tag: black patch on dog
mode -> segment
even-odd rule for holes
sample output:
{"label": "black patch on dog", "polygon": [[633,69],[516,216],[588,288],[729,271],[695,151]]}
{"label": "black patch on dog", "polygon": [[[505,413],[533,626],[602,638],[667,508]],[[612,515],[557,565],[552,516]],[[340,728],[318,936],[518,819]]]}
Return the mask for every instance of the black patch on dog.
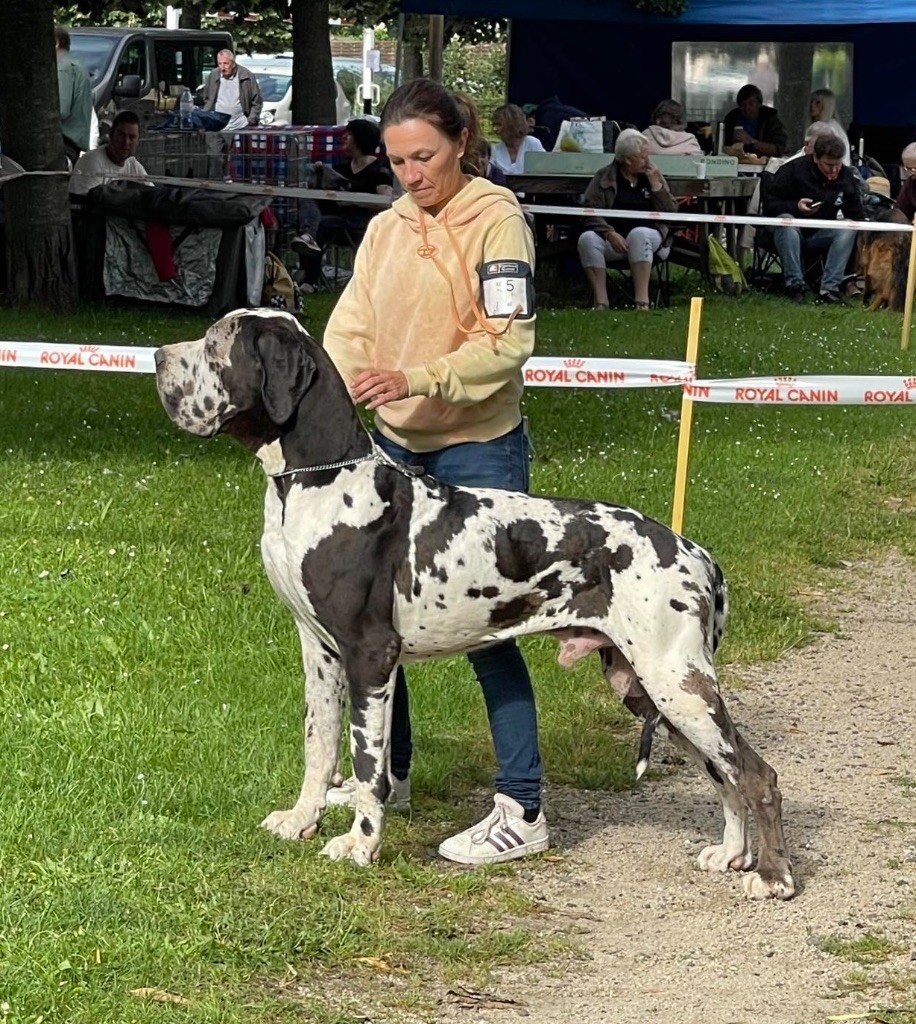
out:
{"label": "black patch on dog", "polygon": [[422,528],[416,535],[416,572],[421,573],[426,572],[438,576],[435,567],[437,556],[447,551],[455,537],[466,531],[468,521],[473,519],[477,515],[482,503],[478,497],[470,493],[443,486],[437,495],[434,489],[430,490],[431,497],[441,499],[441,509],[435,520]]}
{"label": "black patch on dog", "polygon": [[680,601],[672,598],[669,602],[670,607],[676,611],[680,612],[684,612],[688,610],[688,605]]}
{"label": "black patch on dog", "polygon": [[657,521],[639,516],[630,511],[618,508],[614,513],[616,519],[631,526],[638,535],[649,540],[655,550],[660,568],[668,568],[675,563],[678,551],[678,538],[670,529]]}

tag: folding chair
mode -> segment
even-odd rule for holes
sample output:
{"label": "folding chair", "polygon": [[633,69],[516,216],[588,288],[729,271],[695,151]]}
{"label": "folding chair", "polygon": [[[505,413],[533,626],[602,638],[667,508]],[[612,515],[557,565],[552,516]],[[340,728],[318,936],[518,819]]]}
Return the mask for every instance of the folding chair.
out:
{"label": "folding chair", "polygon": [[322,248],[321,268],[318,280],[318,287],[329,292],[339,291],[349,281],[354,269],[355,254],[361,240],[354,237],[346,226],[340,225]]}

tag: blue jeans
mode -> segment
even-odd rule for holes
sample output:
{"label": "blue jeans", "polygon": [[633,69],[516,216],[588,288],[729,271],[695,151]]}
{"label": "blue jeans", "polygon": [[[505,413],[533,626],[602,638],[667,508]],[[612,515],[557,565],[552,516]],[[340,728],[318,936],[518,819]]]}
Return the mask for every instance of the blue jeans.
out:
{"label": "blue jeans", "polygon": [[[191,123],[190,130],[219,131],[224,130],[230,119],[230,115],[213,111],[206,111],[195,107],[190,116]],[[173,112],[168,115],[164,121],[148,130],[155,131],[175,131],[181,129],[180,117],[178,113]]]}
{"label": "blue jeans", "polygon": [[781,263],[786,286],[792,288],[804,286],[804,278],[801,259],[802,239],[806,249],[827,252],[820,288],[822,292],[837,290],[846,272],[846,268],[856,243],[856,232],[849,230],[818,229],[812,232],[808,229],[804,234],[801,228],[792,226],[773,228],[773,238]]}
{"label": "blue jeans", "polygon": [[[498,767],[494,787],[527,809],[539,808],[542,772],[534,695],[526,663],[513,639],[467,654],[483,691]],[[413,453],[374,431],[374,440],[388,455],[411,466],[422,466],[425,472],[448,484],[527,491],[529,486],[529,448],[523,425],[519,424],[514,430],[491,441],[461,443],[431,452]],[[412,744],[407,687],[403,668],[398,668],[392,711],[391,771],[398,778],[406,778],[410,768]]]}

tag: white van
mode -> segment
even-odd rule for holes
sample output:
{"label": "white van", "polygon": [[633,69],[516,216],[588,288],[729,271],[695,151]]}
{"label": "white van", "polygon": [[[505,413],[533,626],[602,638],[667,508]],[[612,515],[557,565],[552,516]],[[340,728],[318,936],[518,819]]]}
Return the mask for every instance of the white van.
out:
{"label": "white van", "polygon": [[[255,54],[248,56],[240,55],[236,59],[257,78],[263,102],[260,124],[283,126],[291,123],[292,88],[292,69],[293,57],[291,53],[273,55]],[[352,115],[352,107],[339,82],[335,78],[336,94],[336,124],[345,124]]]}

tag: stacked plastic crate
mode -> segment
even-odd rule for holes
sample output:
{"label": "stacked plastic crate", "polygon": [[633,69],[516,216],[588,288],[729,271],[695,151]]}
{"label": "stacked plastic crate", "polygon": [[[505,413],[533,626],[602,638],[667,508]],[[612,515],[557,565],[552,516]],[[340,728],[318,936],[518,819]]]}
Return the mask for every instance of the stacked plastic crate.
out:
{"label": "stacked plastic crate", "polygon": [[[286,126],[260,128],[240,132],[234,135],[229,167],[230,177],[235,181],[279,187],[297,186],[308,187],[310,165],[317,160],[332,163],[344,157],[343,139],[345,126]],[[272,203],[272,209],[283,228],[298,229],[298,200],[275,196]]]}

